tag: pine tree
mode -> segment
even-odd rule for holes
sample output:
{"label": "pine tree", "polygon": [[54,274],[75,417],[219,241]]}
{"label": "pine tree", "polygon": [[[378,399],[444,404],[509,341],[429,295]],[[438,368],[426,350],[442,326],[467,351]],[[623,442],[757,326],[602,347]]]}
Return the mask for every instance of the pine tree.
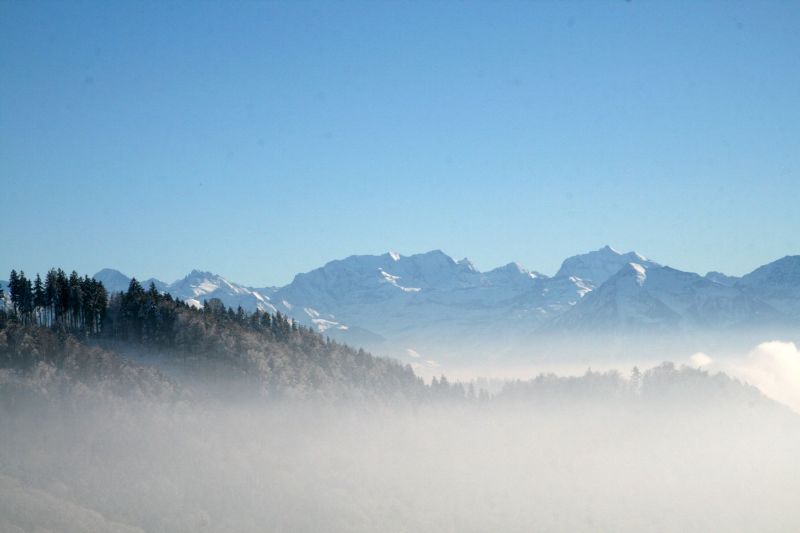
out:
{"label": "pine tree", "polygon": [[82,327],[83,321],[82,313],[83,309],[83,294],[81,290],[81,281],[76,271],[72,271],[69,278],[69,297],[68,304],[70,320],[70,329],[77,330]]}
{"label": "pine tree", "polygon": [[109,303],[107,290],[102,283],[98,281],[96,284],[95,298],[96,298],[95,302],[94,332],[100,334],[103,330]]}
{"label": "pine tree", "polygon": [[33,305],[36,316],[37,322],[41,323],[43,320],[42,316],[46,305],[46,299],[43,284],[40,276],[37,272],[33,287]]}
{"label": "pine tree", "polygon": [[124,335],[126,339],[137,341],[141,339],[144,314],[144,308],[145,292],[143,288],[136,278],[132,278],[129,284],[128,291],[123,294],[121,305],[121,317],[126,326]]}
{"label": "pine tree", "polygon": [[47,274],[45,280],[45,306],[47,310],[47,319],[46,324],[52,326],[55,321],[55,306],[57,302],[58,295],[57,280],[57,274],[55,269],[50,269]]}
{"label": "pine tree", "polygon": [[12,308],[12,313],[17,314],[18,305],[19,301],[19,279],[18,275],[16,271],[12,269],[9,276],[9,280],[8,284],[9,288],[9,295],[11,300]]}
{"label": "pine tree", "polygon": [[57,292],[55,300],[55,316],[56,322],[60,325],[66,326],[67,314],[69,309],[70,293],[68,281],[66,274],[60,267],[56,272],[56,290]]}
{"label": "pine tree", "polygon": [[6,308],[5,293],[2,287],[0,287],[0,329],[5,328],[7,320],[7,313]]}
{"label": "pine tree", "polygon": [[20,318],[23,323],[27,323],[31,321],[33,308],[33,297],[32,284],[25,276],[24,271],[20,271],[15,283],[15,289],[16,309]]}

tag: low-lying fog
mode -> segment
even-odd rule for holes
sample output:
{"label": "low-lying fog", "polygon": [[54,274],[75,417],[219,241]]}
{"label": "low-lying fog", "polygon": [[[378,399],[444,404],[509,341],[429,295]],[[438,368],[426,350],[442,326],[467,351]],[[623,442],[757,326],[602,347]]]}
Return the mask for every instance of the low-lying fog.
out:
{"label": "low-lying fog", "polygon": [[721,372],[757,387],[767,396],[792,408],[800,414],[800,350],[795,342],[779,340],[760,342],[735,338],[726,343],[719,342],[672,343],[649,338],[639,343],[611,336],[600,349],[593,349],[584,342],[562,343],[542,347],[531,344],[526,350],[516,349],[510,354],[492,358],[461,357],[462,353],[451,353],[444,347],[429,348],[422,353],[409,348],[400,359],[412,365],[416,373],[429,381],[432,377],[444,374],[453,379],[465,382],[478,380],[493,391],[499,390],[507,380],[527,379],[543,373],[552,373],[563,376],[580,376],[588,369],[599,371],[618,370],[626,376],[635,365],[641,369],[652,367],[663,361],[669,361],[712,372]]}
{"label": "low-lying fog", "polygon": [[[449,401],[408,404],[280,402],[202,399],[169,401],[120,397],[78,388],[62,395],[18,392],[31,385],[5,372],[0,378],[0,528],[2,532],[37,531],[69,532],[144,531],[152,532],[383,531],[800,531],[800,460],[800,416],[739,383],[697,371],[678,372],[668,369],[640,385],[629,381],[625,394],[609,389],[610,380],[600,373],[583,380],[543,380],[533,388],[521,383],[490,400]],[[797,401],[796,382],[778,382],[773,365],[797,364],[798,353],[792,344],[764,344],[745,358],[740,374],[782,389],[791,403]],[[714,367],[713,357],[694,354],[695,366]]]}

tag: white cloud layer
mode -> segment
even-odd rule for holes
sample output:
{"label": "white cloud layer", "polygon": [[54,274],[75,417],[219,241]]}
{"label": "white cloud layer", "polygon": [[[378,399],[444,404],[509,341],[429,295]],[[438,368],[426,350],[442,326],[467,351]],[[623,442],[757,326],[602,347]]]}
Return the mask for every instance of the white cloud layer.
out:
{"label": "white cloud layer", "polygon": [[699,368],[703,368],[709,366],[713,361],[711,357],[706,354],[702,352],[697,352],[690,357],[690,365]]}
{"label": "white cloud layer", "polygon": [[751,351],[743,363],[732,366],[731,373],[757,387],[766,395],[800,412],[800,352],[795,344],[791,342],[772,341],[759,344],[755,349]]}

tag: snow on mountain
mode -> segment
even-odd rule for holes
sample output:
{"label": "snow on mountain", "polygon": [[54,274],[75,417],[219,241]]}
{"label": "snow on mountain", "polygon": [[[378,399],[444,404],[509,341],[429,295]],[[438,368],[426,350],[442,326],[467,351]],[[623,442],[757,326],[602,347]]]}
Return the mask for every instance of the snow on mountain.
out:
{"label": "snow on mountain", "polygon": [[571,329],[589,329],[628,326],[640,327],[650,325],[658,325],[664,327],[671,327],[677,325],[680,319],[679,315],[643,288],[646,278],[646,271],[640,264],[628,263],[596,290],[587,296],[582,302],[557,319],[554,324]]}
{"label": "snow on mountain", "polygon": [[575,277],[592,283],[593,287],[598,287],[615,274],[622,268],[630,263],[634,263],[646,268],[661,266],[635,252],[621,253],[607,245],[598,250],[568,258],[564,261],[555,277]]}
{"label": "snow on mountain", "polygon": [[570,329],[643,330],[656,329],[667,330],[703,328],[727,328],[747,324],[755,324],[777,317],[775,310],[765,303],[747,294],[739,288],[723,285],[694,273],[680,271],[666,266],[651,266],[647,268],[637,263],[629,263],[569,311],[554,321],[558,326]]}
{"label": "snow on mountain", "polygon": [[438,313],[430,314],[428,306],[417,307],[414,303],[427,301],[433,292],[450,291],[475,285],[479,275],[468,262],[456,262],[439,250],[407,257],[391,252],[377,256],[353,256],[340,260],[331,261],[322,267],[296,276],[292,283],[276,291],[274,298],[304,308],[317,309],[324,320],[338,324],[355,324],[379,336],[391,329],[422,325],[429,320],[436,320]]}
{"label": "snow on mountain", "polygon": [[[429,252],[407,256],[394,252],[377,255],[352,256],[331,262],[310,272],[298,274],[289,285],[279,288],[257,289],[236,284],[217,274],[195,270],[184,278],[168,285],[157,281],[159,289],[196,306],[211,298],[219,298],[226,306],[283,313],[326,334],[338,336],[351,343],[366,343],[419,336],[459,338],[480,331],[531,331],[576,305],[595,287],[594,283],[573,275],[561,275],[551,278],[537,272],[528,270],[518,263],[511,263],[486,272],[479,272],[467,258],[456,261],[438,249]],[[620,255],[609,248],[588,254],[583,262],[598,271],[607,271]],[[111,290],[125,290],[131,279],[117,271],[106,269],[95,275]]]}
{"label": "snow on mountain", "polygon": [[559,314],[569,309],[579,303],[586,295],[592,291],[594,287],[591,282],[572,276],[556,276],[556,277],[544,279],[542,283],[542,291],[539,302],[540,308],[548,312],[548,314]]}
{"label": "snow on mountain", "polygon": [[531,330],[551,314],[560,312],[576,303],[591,289],[589,284],[573,277],[551,278],[526,269],[518,263],[511,263],[484,273],[478,271],[467,258],[457,261],[438,250],[406,257],[392,252],[377,256],[354,256],[330,262],[322,267],[296,276],[292,283],[276,291],[274,298],[287,301],[301,307],[317,309],[326,319],[349,327],[358,326],[383,339],[407,338],[413,336],[459,337],[479,330],[516,328],[520,330]]}
{"label": "snow on mountain", "polygon": [[353,256],[340,260],[331,261],[322,267],[296,276],[292,283],[276,291],[276,298],[301,306],[329,310],[355,306],[362,307],[384,302],[392,302],[398,305],[421,297],[432,291],[450,290],[472,285],[479,274],[467,263],[457,263],[439,250],[407,257],[392,252],[378,256]]}
{"label": "snow on mountain", "polygon": [[[178,298],[193,306],[201,307],[204,301],[214,298],[219,298],[226,306],[235,308],[240,306],[252,312],[257,309],[274,313],[280,308],[285,313],[286,309],[284,305],[272,306],[269,295],[275,289],[254,289],[233,283],[221,276],[208,272],[194,270],[185,277],[170,284],[152,278],[140,282],[146,289],[152,281],[158,291],[170,293],[173,297]],[[98,272],[93,276],[96,280],[101,281],[109,292],[127,291],[131,278],[117,270],[107,268]]]}
{"label": "snow on mountain", "polygon": [[[169,285],[154,279],[157,288],[198,307],[211,298],[218,298],[227,306],[285,314],[318,331],[355,345],[423,348],[412,341],[466,342],[567,330],[668,330],[719,329],[800,319],[800,256],[787,257],[762,267],[739,279],[713,271],[703,276],[662,266],[634,252],[620,253],[609,246],[566,259],[553,278],[512,263],[482,273],[467,259],[456,261],[439,250],[407,256],[394,252],[377,255],[350,256],[296,276],[290,284],[279,288],[253,288],[234,283],[217,274],[196,270]],[[112,291],[125,290],[131,279],[116,270],[105,269],[94,275]]]}
{"label": "snow on mountain", "polygon": [[793,318],[800,318],[800,255],[787,256],[763,266],[744,276],[735,284],[749,294],[757,296],[777,309]]}
{"label": "snow on mountain", "polygon": [[256,310],[267,311],[274,313],[278,310],[272,303],[269,294],[270,289],[255,289],[236,284],[219,275],[208,272],[194,270],[182,279],[174,282],[167,287],[166,291],[194,306],[201,307],[204,301],[216,298],[220,299],[226,306],[236,308],[240,306],[250,311]]}

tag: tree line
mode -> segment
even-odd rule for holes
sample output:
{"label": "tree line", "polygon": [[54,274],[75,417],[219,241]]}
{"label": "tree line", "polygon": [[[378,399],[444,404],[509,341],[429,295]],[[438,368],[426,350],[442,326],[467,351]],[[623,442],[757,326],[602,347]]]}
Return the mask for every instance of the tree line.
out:
{"label": "tree line", "polygon": [[135,278],[130,281],[127,291],[111,295],[108,305],[105,336],[116,339],[140,343],[161,348],[179,348],[194,352],[202,351],[203,347],[194,342],[203,336],[196,331],[187,335],[187,328],[191,330],[192,318],[203,320],[203,326],[213,324],[223,329],[235,326],[264,334],[271,341],[288,341],[293,334],[297,336],[318,335],[310,329],[300,325],[278,311],[274,315],[260,310],[248,313],[240,306],[235,310],[216,298],[204,301],[202,308],[197,309],[167,293],[160,292],[152,282],[146,290]]}
{"label": "tree line", "polygon": [[[31,368],[40,362],[100,375],[124,368],[115,352],[146,347],[146,353],[156,353],[216,379],[230,376],[238,384],[249,383],[273,393],[302,397],[402,397],[406,399],[489,401],[489,394],[473,385],[450,381],[444,375],[425,386],[410,367],[331,340],[282,314],[229,308],[217,299],[206,300],[201,308],[193,307],[150,284],[147,290],[134,278],[126,291],[108,295],[101,282],[52,268],[43,282],[38,275],[31,281],[23,272],[12,271],[7,295],[0,289],[0,367]],[[530,380],[509,382],[494,397],[501,401],[521,400],[541,404],[569,401],[625,400],[635,398],[661,397],[673,390],[688,398],[735,386],[723,374],[711,378],[716,385],[710,389],[707,374],[697,370],[665,364],[643,373],[635,367],[628,379],[616,372],[586,372],[584,376],[561,377],[546,373]],[[92,340],[89,344],[78,341],[82,338]]]}
{"label": "tree line", "polygon": [[[23,271],[12,270],[9,275],[8,295],[0,285],[0,325],[8,321],[64,329],[72,333],[107,337],[167,347],[176,345],[178,338],[175,326],[178,314],[194,310],[191,306],[167,293],[160,293],[152,282],[147,290],[133,277],[127,290],[110,295],[101,282],[87,276],[80,277],[75,270],[68,276],[63,269],[48,270],[44,282],[38,272],[34,279],[27,278]],[[268,334],[275,339],[287,340],[291,333],[314,334],[309,328],[305,328],[279,312],[274,315],[258,310],[249,314],[240,306],[236,310],[225,306],[218,298],[204,301],[201,313],[221,323],[235,323]]]}
{"label": "tree line", "polygon": [[[31,281],[21,272],[12,272],[8,298],[3,298],[4,305],[0,322],[0,366],[31,368],[41,361],[60,367],[65,359],[62,349],[52,343],[71,338],[91,340],[87,350],[96,348],[121,353],[157,355],[186,366],[187,371],[196,372],[215,383],[221,383],[228,379],[250,384],[267,392],[302,397],[417,397],[425,394],[425,386],[410,367],[334,341],[278,312],[272,313],[259,310],[253,312],[227,307],[219,299],[210,299],[198,308],[159,290],[152,283],[146,288],[133,278],[125,291],[108,294],[101,282],[75,274],[68,276],[61,270],[52,270],[43,282]],[[96,360],[115,360],[105,356]],[[443,394],[448,385],[438,388]]]}
{"label": "tree line", "polygon": [[11,270],[8,283],[9,301],[7,305],[4,291],[0,287],[0,299],[3,303],[0,321],[17,320],[24,324],[35,324],[44,326],[62,328],[68,331],[90,335],[98,335],[102,332],[108,303],[108,294],[102,283],[87,276],[80,277],[74,270],[69,276],[61,269],[51,269],[47,273],[43,282],[38,272],[33,280],[26,277],[24,271]]}

